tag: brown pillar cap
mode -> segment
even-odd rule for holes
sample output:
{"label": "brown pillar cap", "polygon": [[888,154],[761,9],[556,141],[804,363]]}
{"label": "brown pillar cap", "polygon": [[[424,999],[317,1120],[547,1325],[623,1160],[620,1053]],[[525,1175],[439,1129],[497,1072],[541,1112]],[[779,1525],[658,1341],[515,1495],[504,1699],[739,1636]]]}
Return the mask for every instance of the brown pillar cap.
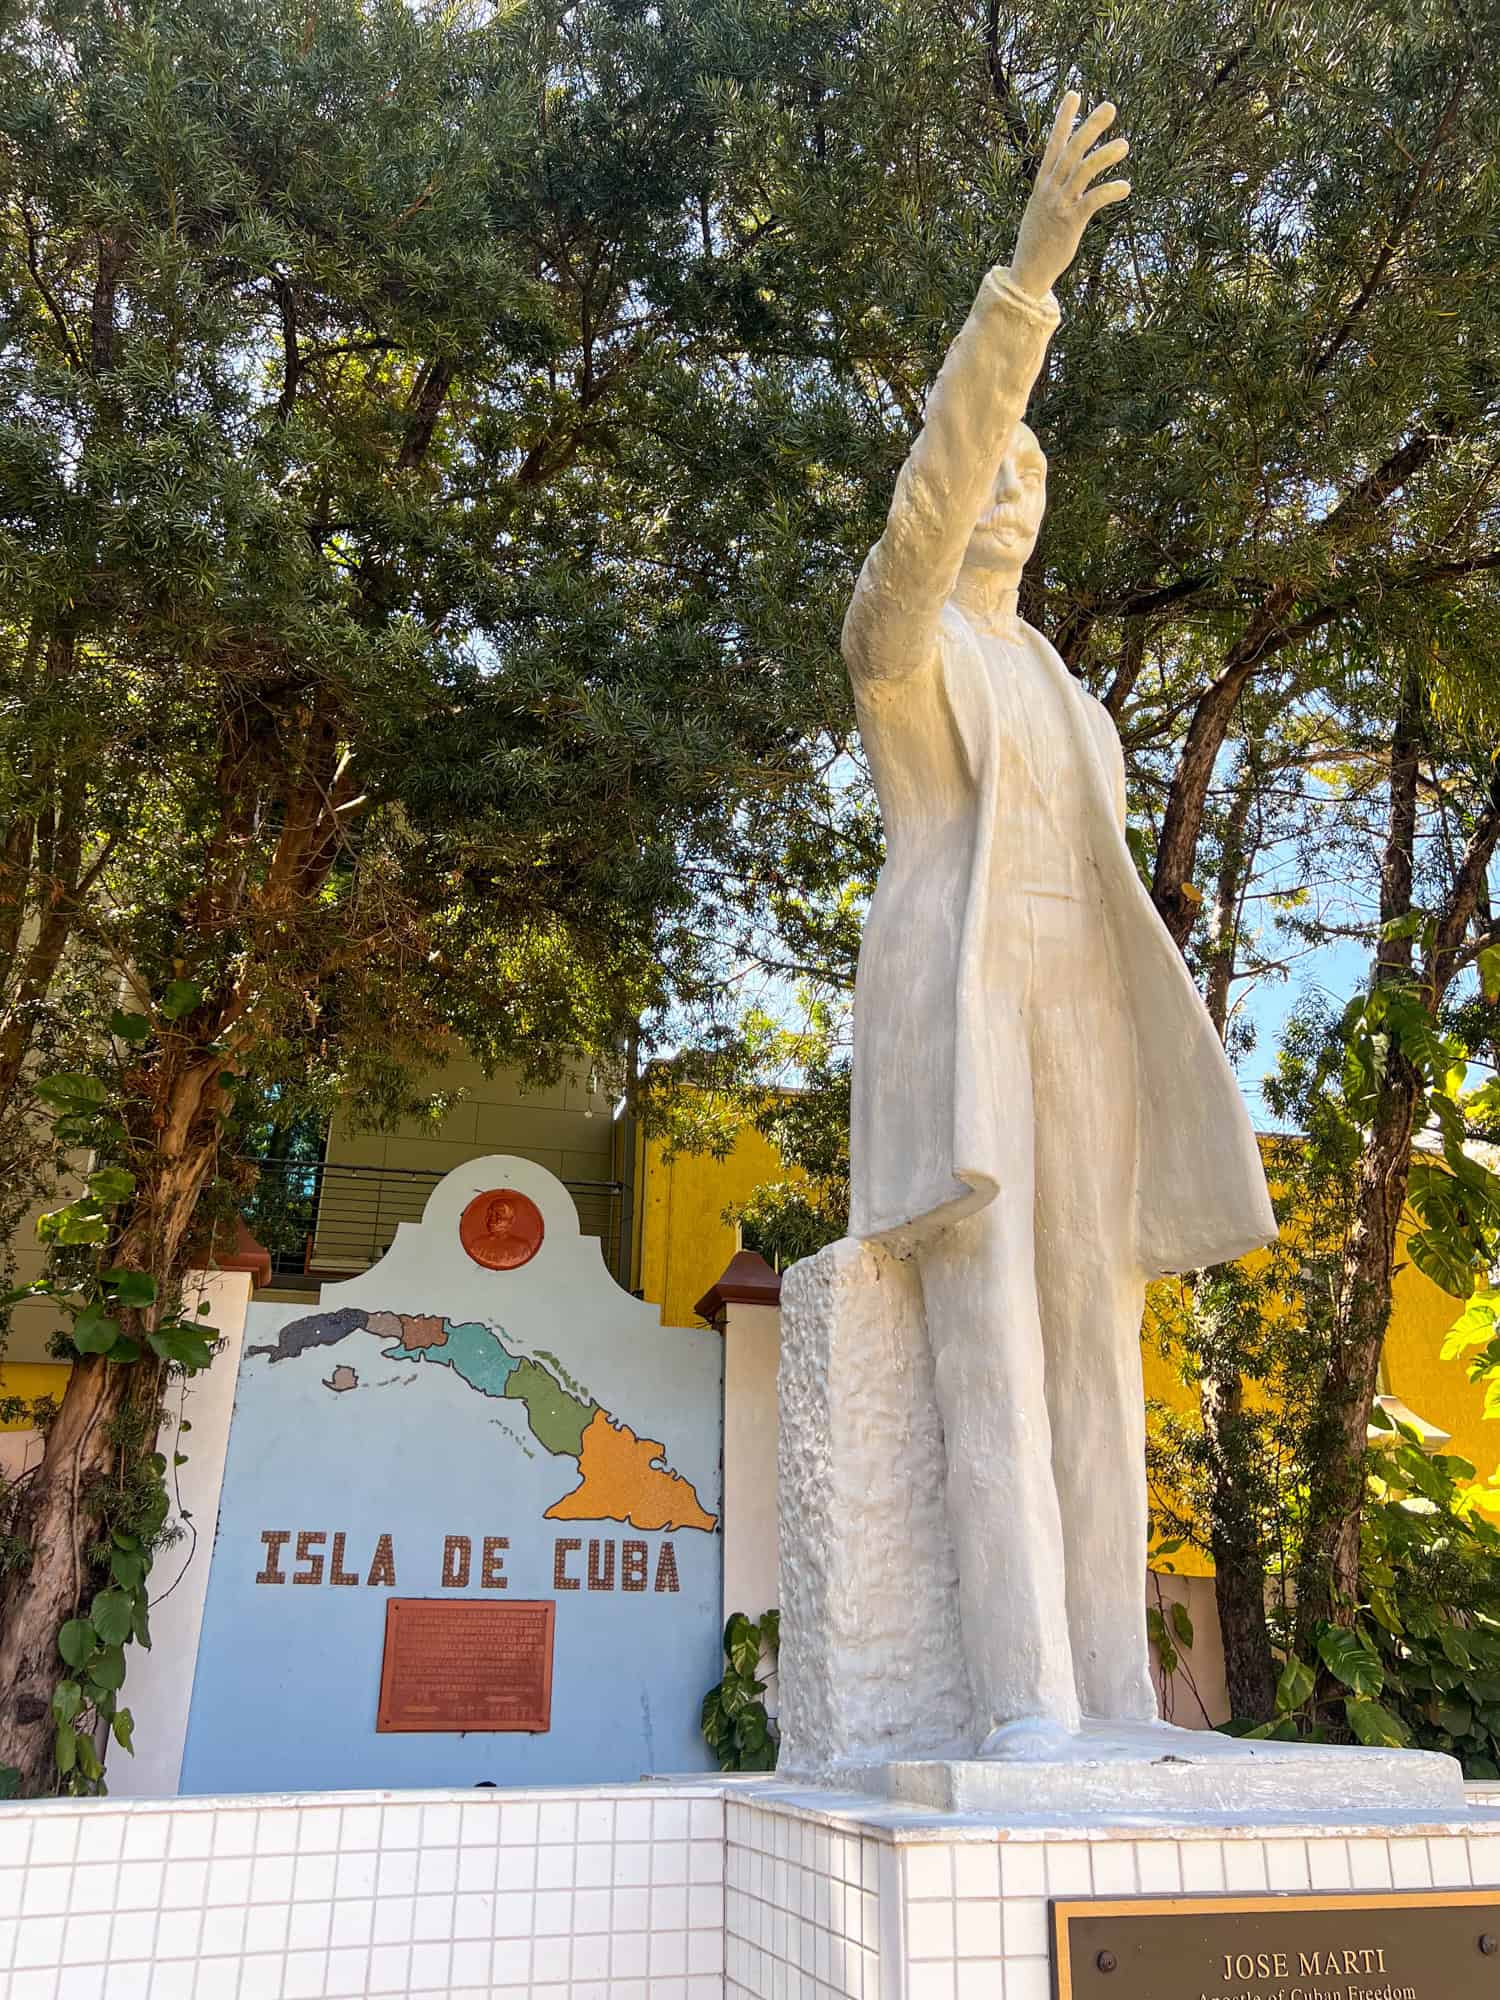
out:
{"label": "brown pillar cap", "polygon": [[237,1216],[235,1233],[232,1247],[215,1251],[213,1262],[220,1271],[245,1271],[252,1276],[252,1291],[270,1284],[272,1276],[272,1260],[269,1251],[254,1237],[242,1216]]}
{"label": "brown pillar cap", "polygon": [[779,1306],[782,1278],[757,1251],[742,1249],[735,1253],[720,1278],[696,1303],[694,1310],[700,1317],[712,1324],[719,1324],[728,1305],[738,1303],[771,1306]]}

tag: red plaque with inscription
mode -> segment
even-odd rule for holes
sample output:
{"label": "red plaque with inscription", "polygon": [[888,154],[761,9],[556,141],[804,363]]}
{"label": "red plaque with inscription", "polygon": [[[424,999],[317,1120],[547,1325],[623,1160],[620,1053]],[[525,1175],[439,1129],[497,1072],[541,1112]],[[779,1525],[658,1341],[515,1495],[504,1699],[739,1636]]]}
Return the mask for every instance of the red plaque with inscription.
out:
{"label": "red plaque with inscription", "polygon": [[550,1722],[555,1604],[551,1600],[491,1602],[462,1599],[388,1599],[376,1732],[547,1732]]}

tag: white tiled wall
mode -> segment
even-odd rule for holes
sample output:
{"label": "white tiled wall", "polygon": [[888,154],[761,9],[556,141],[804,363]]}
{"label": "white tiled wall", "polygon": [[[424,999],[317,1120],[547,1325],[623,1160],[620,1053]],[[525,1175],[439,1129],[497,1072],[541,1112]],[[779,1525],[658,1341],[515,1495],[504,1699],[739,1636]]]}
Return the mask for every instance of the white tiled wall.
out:
{"label": "white tiled wall", "polygon": [[901,2000],[1050,2000],[1048,1898],[1066,1896],[1338,1890],[1500,1885],[1500,1835],[1492,1827],[1482,1834],[1339,1833],[1232,1838],[1133,1839],[1117,1830],[1081,1838],[1012,1835],[986,1839],[973,1828],[962,1839],[928,1844],[905,1842],[899,1847],[905,1979]]}
{"label": "white tiled wall", "polygon": [[726,1822],[726,1995],[729,2000],[881,2000],[882,1885],[895,1886],[894,1849],[872,1835],[838,1829],[795,1811],[730,1799]]}
{"label": "white tiled wall", "polygon": [[51,1803],[0,1808],[0,2000],[479,2000],[981,2000],[1049,2000],[1048,1898],[1066,1896],[1500,1886],[1500,1819],[1229,1832],[1107,1827],[1044,1830],[969,1816],[927,1815],[770,1782],[707,1782],[564,1790]]}
{"label": "white tiled wall", "polygon": [[486,2000],[719,2000],[723,1990],[724,1802],[708,1792],[611,1788],[576,1792],[387,1794],[205,1801],[51,1803],[0,1812],[0,1993],[8,2000],[331,2000],[336,1996],[486,1996]]}

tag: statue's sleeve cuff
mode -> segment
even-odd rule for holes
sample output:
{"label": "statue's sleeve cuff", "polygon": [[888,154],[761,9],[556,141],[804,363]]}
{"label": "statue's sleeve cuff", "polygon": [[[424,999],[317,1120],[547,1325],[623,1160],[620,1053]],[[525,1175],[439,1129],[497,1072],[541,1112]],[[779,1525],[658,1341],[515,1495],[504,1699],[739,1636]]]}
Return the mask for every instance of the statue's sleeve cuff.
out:
{"label": "statue's sleeve cuff", "polygon": [[1050,334],[1060,322],[1061,312],[1054,295],[1050,290],[1040,299],[1017,286],[1007,266],[996,266],[989,271],[981,289],[997,302],[1003,302],[1008,309],[1020,311],[1038,327]]}

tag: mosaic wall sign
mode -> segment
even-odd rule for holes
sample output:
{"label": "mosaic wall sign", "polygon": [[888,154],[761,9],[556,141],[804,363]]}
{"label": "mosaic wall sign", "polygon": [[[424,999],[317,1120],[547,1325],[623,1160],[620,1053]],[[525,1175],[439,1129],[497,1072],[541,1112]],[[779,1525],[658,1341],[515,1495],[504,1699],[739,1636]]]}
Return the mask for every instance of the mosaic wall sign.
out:
{"label": "mosaic wall sign", "polygon": [[[421,1225],[403,1223],[387,1256],[355,1280],[325,1286],[316,1305],[255,1304],[247,1326],[184,1763],[184,1792],[383,1785],[600,1781],[705,1766],[697,1719],[703,1691],[719,1676],[721,1344],[713,1333],[659,1327],[656,1311],[615,1286],[560,1182],[526,1161],[493,1156],[453,1172],[432,1193]],[[547,1675],[542,1675],[538,1606],[545,1610]]]}
{"label": "mosaic wall sign", "polygon": [[1409,1893],[1176,1897],[1055,1901],[1052,1907],[1056,2000],[1494,2000],[1500,1993],[1500,1890],[1424,1891]]}

